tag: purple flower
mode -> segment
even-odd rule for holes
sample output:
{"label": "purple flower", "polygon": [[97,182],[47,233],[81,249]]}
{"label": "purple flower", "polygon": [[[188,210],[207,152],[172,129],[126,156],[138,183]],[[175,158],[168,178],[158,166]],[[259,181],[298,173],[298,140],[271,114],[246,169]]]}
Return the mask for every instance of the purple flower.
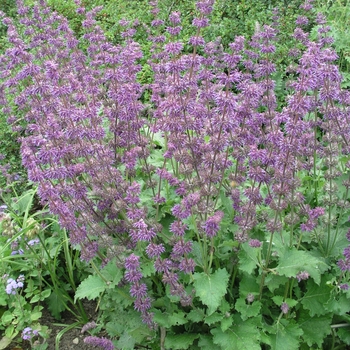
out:
{"label": "purple flower", "polygon": [[23,285],[24,280],[24,276],[22,275],[20,275],[17,279],[17,280],[10,278],[7,280],[6,291],[7,294],[9,295],[13,295],[17,294],[17,289],[22,288],[23,288],[24,284]]}
{"label": "purple flower", "polygon": [[192,250],[192,241],[188,241],[186,242],[182,240],[184,239],[180,239],[173,247],[172,252],[175,256],[182,256],[186,254],[189,254]]}
{"label": "purple flower", "polygon": [[350,271],[350,260],[348,259],[342,259],[338,260],[337,264],[339,268],[343,271]]}
{"label": "purple flower", "polygon": [[130,294],[132,297],[139,298],[145,297],[147,294],[147,287],[145,284],[141,283],[142,284],[136,283],[130,288]]}
{"label": "purple flower", "polygon": [[151,243],[147,246],[146,251],[146,252],[150,259],[151,258],[156,257],[160,257],[160,256],[165,250],[165,249],[162,243],[158,245],[154,243]]}
{"label": "purple flower", "polygon": [[209,19],[207,18],[194,18],[192,22],[192,25],[196,27],[201,28],[207,27],[209,23]]}
{"label": "purple flower", "polygon": [[207,219],[207,220],[203,226],[203,228],[205,232],[208,237],[213,237],[218,233],[219,229],[219,225],[224,215],[225,214],[221,211],[217,211],[213,216]]}
{"label": "purple flower", "polygon": [[172,223],[171,223],[170,227],[170,231],[175,235],[180,237],[184,236],[185,232],[186,228],[187,230],[187,225],[182,222],[183,221],[177,220]]}
{"label": "purple flower", "polygon": [[173,24],[175,25],[180,23],[181,21],[181,16],[180,12],[174,12],[176,11],[172,12],[169,16],[169,21]]}
{"label": "purple flower", "polygon": [[283,302],[281,306],[281,310],[283,314],[287,314],[289,310],[289,307],[287,303]]}
{"label": "purple flower", "polygon": [[309,21],[307,17],[305,16],[298,16],[297,20],[296,21],[296,25],[300,26],[304,26],[308,24]]}
{"label": "purple flower", "polygon": [[25,340],[31,340],[33,337],[38,336],[39,333],[38,330],[34,330],[30,327],[27,327],[23,329],[22,334],[22,339]]}
{"label": "purple flower", "polygon": [[131,270],[133,271],[139,269],[140,265],[139,258],[140,260],[140,257],[134,254],[131,254],[130,256],[125,259],[125,267],[127,270]]}
{"label": "purple flower", "polygon": [[151,299],[148,297],[143,297],[135,300],[134,306],[135,310],[139,311],[139,312],[143,313],[150,309],[151,305]]}
{"label": "purple flower", "polygon": [[346,291],[349,290],[349,285],[347,283],[343,283],[339,285],[339,288]]}
{"label": "purple flower", "polygon": [[84,325],[81,330],[81,333],[85,333],[87,331],[96,327],[98,325],[93,321],[91,322],[89,322]]}
{"label": "purple flower", "polygon": [[27,242],[27,243],[29,246],[33,246],[40,243],[40,240],[38,238],[34,238],[36,239],[33,239]]}
{"label": "purple flower", "polygon": [[196,265],[195,261],[193,259],[189,258],[184,258],[180,261],[179,266],[179,270],[182,271],[187,274],[193,273],[195,269]]}
{"label": "purple flower", "polygon": [[105,350],[113,350],[115,349],[114,345],[112,341],[108,339],[103,337],[89,336],[84,338],[84,343],[99,347]]}
{"label": "purple flower", "polygon": [[307,271],[303,271],[299,273],[296,276],[296,277],[299,283],[302,280],[307,280],[309,277],[310,276],[308,272]]}
{"label": "purple flower", "polygon": [[212,12],[213,8],[213,1],[211,0],[206,0],[204,1],[198,1],[196,4],[196,6],[200,13],[204,15],[208,15]]}
{"label": "purple flower", "polygon": [[250,239],[249,244],[250,247],[257,248],[261,247],[261,243],[262,244],[259,240],[255,239]]}

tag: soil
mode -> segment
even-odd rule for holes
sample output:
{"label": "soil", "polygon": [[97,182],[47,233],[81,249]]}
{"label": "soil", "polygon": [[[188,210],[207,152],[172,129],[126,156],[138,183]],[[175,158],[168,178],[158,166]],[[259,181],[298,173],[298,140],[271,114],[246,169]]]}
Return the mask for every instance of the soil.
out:
{"label": "soil", "polygon": [[[55,343],[57,334],[70,324],[76,323],[74,317],[71,313],[67,312],[62,315],[62,319],[59,321],[52,317],[48,310],[44,308],[42,316],[40,319],[40,325],[49,327],[50,335],[47,341],[48,345],[47,350],[55,350]],[[84,343],[84,338],[89,335],[88,333],[82,334],[81,332],[81,328],[72,328],[63,334],[59,342],[59,350],[94,350],[99,349],[94,346],[89,345]],[[96,320],[97,315],[95,310],[96,304],[89,301],[84,302],[84,307],[90,321]],[[18,342],[13,342],[5,349],[12,350],[30,350],[31,347],[28,341],[22,341]]]}

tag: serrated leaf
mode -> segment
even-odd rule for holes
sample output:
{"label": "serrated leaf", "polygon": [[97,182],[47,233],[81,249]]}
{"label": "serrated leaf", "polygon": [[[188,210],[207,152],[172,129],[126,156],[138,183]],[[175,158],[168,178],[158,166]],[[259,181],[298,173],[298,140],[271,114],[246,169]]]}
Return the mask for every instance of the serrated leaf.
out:
{"label": "serrated leaf", "polygon": [[246,298],[248,294],[258,295],[259,291],[259,287],[260,288],[259,284],[258,284],[255,276],[244,273],[243,273],[240,279],[239,288],[239,293],[241,298]]}
{"label": "serrated leaf", "polygon": [[299,325],[293,321],[289,322],[285,320],[281,320],[275,327],[276,331],[276,334],[271,335],[271,349],[274,350],[288,349],[289,350],[299,350],[300,337],[302,336],[303,332]]}
{"label": "serrated leaf", "polygon": [[185,313],[181,312],[178,313],[174,312],[173,314],[169,315],[169,322],[170,326],[177,325],[182,325],[187,323],[188,322],[186,318],[185,317]]}
{"label": "serrated leaf", "polygon": [[201,322],[204,318],[205,315],[203,310],[199,309],[193,309],[188,313],[187,318],[188,319],[193,322]]}
{"label": "serrated leaf", "polygon": [[205,305],[208,306],[208,313],[209,315],[215,311],[219,307],[221,300],[226,294],[229,275],[226,269],[219,269],[213,273],[209,275],[203,272],[201,273],[194,273],[194,285],[196,292],[196,294]]}
{"label": "serrated leaf", "polygon": [[210,315],[205,317],[205,323],[209,325],[211,325],[217,322],[218,322],[223,319],[224,315],[216,312],[214,312],[214,313]]}
{"label": "serrated leaf", "polygon": [[135,340],[129,333],[125,331],[120,337],[118,340],[117,345],[117,346],[119,349],[128,350],[133,350],[135,345]]}
{"label": "serrated leaf", "polygon": [[330,325],[332,321],[332,314],[322,315],[324,316],[314,317],[316,316],[311,317],[307,311],[302,309],[299,314],[298,323],[303,331],[303,338],[306,343],[311,347],[312,345],[317,344],[318,348],[322,348],[322,344],[327,335],[331,333],[331,329]]}
{"label": "serrated leaf", "polygon": [[325,309],[334,314],[342,316],[342,315],[346,315],[350,310],[350,304],[349,300],[346,295],[346,294],[339,294],[330,298],[326,305],[325,304]]}
{"label": "serrated leaf", "polygon": [[201,349],[206,350],[211,349],[215,349],[216,347],[214,343],[213,342],[213,337],[208,335],[202,335],[201,333],[200,338],[198,342],[198,345]]}
{"label": "serrated leaf", "polygon": [[272,293],[281,286],[285,286],[288,281],[288,277],[284,276],[281,276],[273,274],[268,274],[265,280],[265,284],[267,287]]}
{"label": "serrated leaf", "polygon": [[148,262],[146,262],[141,265],[141,268],[142,274],[145,278],[146,277],[150,276],[155,273],[155,269],[153,260]]}
{"label": "serrated leaf", "polygon": [[192,245],[192,252],[195,263],[199,266],[203,266],[203,262],[204,260],[201,248],[201,246],[198,242],[194,241]]}
{"label": "serrated leaf", "polygon": [[165,339],[165,348],[168,349],[189,349],[189,347],[193,344],[194,340],[198,338],[200,336],[197,334],[179,334],[175,335],[167,335]]}
{"label": "serrated leaf", "polygon": [[284,298],[283,296],[278,295],[273,297],[272,298],[272,299],[276,305],[281,306],[283,302],[287,303],[289,307],[295,307],[293,306],[297,305],[298,301],[293,299],[288,298]]}
{"label": "serrated leaf", "polygon": [[319,286],[312,280],[307,281],[307,291],[301,301],[301,303],[305,309],[309,310],[310,316],[318,316],[326,314],[329,312],[324,306],[330,298],[331,293],[331,289],[324,283],[328,280],[328,276],[323,276],[322,279],[323,283]]}
{"label": "serrated leaf", "polygon": [[56,292],[53,291],[52,293],[47,300],[48,308],[54,318],[55,317],[58,321],[61,317],[61,313],[66,309],[66,307],[62,301],[62,299],[58,296]]}
{"label": "serrated leaf", "polygon": [[261,350],[259,338],[259,331],[253,322],[247,321],[238,320],[236,323],[224,332],[219,328],[212,329],[211,332],[213,335],[213,342],[221,347],[222,350]]}
{"label": "serrated leaf", "polygon": [[243,245],[242,243],[242,248],[239,253],[239,268],[240,270],[245,272],[250,275],[251,274],[252,274],[255,269],[258,265],[259,264],[258,257],[257,259],[259,251],[261,248],[256,248],[250,247],[248,243],[244,243]]}
{"label": "serrated leaf", "polygon": [[261,302],[259,301],[255,301],[251,304],[247,303],[245,298],[238,298],[235,304],[235,308],[240,314],[243,321],[247,320],[248,318],[257,316],[260,312],[261,306]]}
{"label": "serrated leaf", "polygon": [[310,252],[296,250],[295,248],[285,250],[284,254],[280,256],[280,261],[278,265],[275,270],[281,275],[288,277],[294,277],[302,271],[307,271],[317,284],[319,285],[321,278],[321,274],[326,271],[329,267],[322,258],[313,256]]}
{"label": "serrated leaf", "polygon": [[222,319],[220,329],[224,332],[231,326],[233,322],[233,318],[230,316],[231,317],[226,317]]}
{"label": "serrated leaf", "polygon": [[103,291],[107,288],[107,285],[99,276],[95,275],[90,275],[90,276],[81,282],[79,286],[78,285],[74,298],[75,303],[77,299],[81,299],[86,298],[89,300],[91,300],[95,299],[100,296]]}
{"label": "serrated leaf", "polygon": [[340,328],[336,330],[338,336],[341,340],[343,342],[348,345],[350,345],[350,335],[349,328]]}
{"label": "serrated leaf", "polygon": [[167,313],[161,312],[163,311],[156,309],[158,310],[154,310],[153,320],[160,326],[162,327],[169,328],[170,326],[169,316]]}
{"label": "serrated leaf", "polygon": [[109,288],[114,288],[121,280],[123,276],[123,274],[120,268],[118,268],[116,264],[115,259],[112,259],[101,271],[102,276],[108,281],[107,283]]}

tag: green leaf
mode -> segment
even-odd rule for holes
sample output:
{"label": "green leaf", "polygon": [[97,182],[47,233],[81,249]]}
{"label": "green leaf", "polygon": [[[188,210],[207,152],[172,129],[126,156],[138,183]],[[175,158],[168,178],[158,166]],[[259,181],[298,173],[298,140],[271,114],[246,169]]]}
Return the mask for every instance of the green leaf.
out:
{"label": "green leaf", "polygon": [[271,349],[274,350],[288,349],[289,350],[299,350],[300,337],[302,336],[303,332],[299,325],[292,321],[291,322],[284,320],[280,320],[280,322],[275,325],[276,334],[271,335]]}
{"label": "green leaf", "polygon": [[229,275],[226,269],[220,269],[209,275],[203,272],[201,273],[194,273],[194,285],[196,292],[196,294],[204,304],[208,306],[208,315],[212,314],[219,306],[221,302],[221,300],[226,294]]}
{"label": "green leaf", "polygon": [[14,317],[12,313],[9,311],[5,311],[2,316],[1,318],[2,322],[3,327],[4,326],[7,325],[11,323]]}
{"label": "green leaf", "polygon": [[35,321],[41,318],[42,314],[43,313],[39,311],[37,312],[32,312],[30,316],[30,319],[33,321]]}
{"label": "green leaf", "polygon": [[298,301],[293,299],[288,298],[284,298],[284,297],[279,295],[272,297],[272,299],[276,305],[281,306],[283,302],[287,303],[289,307],[293,307],[298,304]]}
{"label": "green leaf", "polygon": [[332,297],[331,297],[325,306],[325,309],[334,314],[339,315],[346,315],[350,310],[350,304],[349,300],[346,295],[347,294],[338,294]]}
{"label": "green leaf", "polygon": [[285,286],[288,281],[288,278],[285,276],[281,276],[273,274],[268,274],[265,280],[265,284],[267,287],[272,293],[281,286]]}
{"label": "green leaf", "polygon": [[153,313],[154,313],[153,319],[158,325],[162,327],[169,328],[170,326],[169,316],[168,314],[161,311],[162,310],[155,309]]}
{"label": "green leaf", "polygon": [[148,262],[146,262],[141,265],[142,274],[145,278],[146,277],[150,276],[155,273],[155,269],[153,260]]}
{"label": "green leaf", "polygon": [[240,279],[239,288],[239,293],[241,298],[246,298],[250,293],[254,295],[258,295],[259,293],[259,289],[260,287],[256,280],[256,277],[252,275],[245,273],[243,273]]}
{"label": "green leaf", "polygon": [[115,261],[117,259],[112,259],[101,271],[101,275],[108,281],[107,283],[109,288],[114,288],[121,280],[123,276],[123,274],[120,268],[118,268]]}
{"label": "green leaf", "polygon": [[214,313],[206,317],[205,318],[205,323],[209,325],[211,325],[222,320],[223,318],[225,316],[219,313],[215,312]]}
{"label": "green leaf", "polygon": [[326,314],[329,312],[325,307],[325,306],[330,298],[331,292],[332,290],[327,286],[325,282],[329,279],[329,276],[323,276],[321,285],[319,286],[312,280],[307,281],[307,291],[301,301],[303,308],[309,310],[310,316],[318,316]]}
{"label": "green leaf", "polygon": [[295,247],[291,249],[286,249],[284,253],[280,258],[280,262],[275,270],[281,275],[288,277],[294,277],[302,271],[307,271],[319,286],[321,278],[321,274],[326,271],[329,267],[322,258],[313,256],[310,252],[296,250]]}
{"label": "green leaf", "polygon": [[182,325],[188,322],[188,321],[185,317],[185,313],[182,312],[170,314],[166,312],[162,312],[162,311],[158,309],[154,311],[154,321],[161,326],[166,328],[170,328],[171,326],[178,325]]}
{"label": "green leaf", "polygon": [[100,295],[107,287],[107,285],[99,276],[95,275],[90,275],[90,276],[81,282],[77,289],[74,298],[75,303],[77,299],[81,299],[86,298],[89,300],[91,300],[95,299],[100,296]]}
{"label": "green leaf", "polygon": [[128,350],[133,350],[136,342],[134,338],[126,331],[120,336],[120,337],[118,340],[117,345],[119,349]]}
{"label": "green leaf", "polygon": [[203,256],[200,243],[194,241],[192,247],[192,252],[194,260],[198,266],[203,266],[203,261],[205,260],[203,257]]}
{"label": "green leaf", "polygon": [[302,309],[298,319],[298,323],[303,331],[303,338],[310,348],[313,344],[317,344],[318,348],[322,348],[322,344],[327,335],[331,334],[331,329],[330,325],[332,321],[332,314],[329,314],[317,317],[313,316],[312,318],[307,311]]}
{"label": "green leaf", "polygon": [[199,347],[204,350],[213,349],[217,348],[213,342],[213,338],[212,336],[200,334],[200,338],[198,344]]}
{"label": "green leaf", "polygon": [[234,325],[224,332],[219,328],[212,329],[211,332],[213,335],[213,342],[221,347],[222,350],[261,350],[259,338],[260,333],[255,324],[249,320],[245,322],[236,317],[236,321]]}
{"label": "green leaf", "polygon": [[222,319],[221,324],[221,330],[224,332],[231,326],[233,322],[233,318],[230,316],[231,317],[226,317]]}
{"label": "green leaf", "polygon": [[19,332],[19,330],[12,324],[8,326],[5,330],[5,337],[14,339],[18,334]]}
{"label": "green leaf", "polygon": [[62,300],[63,299],[59,297],[56,292],[53,292],[49,297],[47,300],[49,310],[54,317],[59,320],[61,318],[60,314],[66,309],[66,307]]}
{"label": "green leaf", "polygon": [[49,297],[50,296],[52,291],[50,290],[52,289],[48,289],[44,290],[41,294],[41,298],[43,298],[40,300],[43,300]]}
{"label": "green leaf", "polygon": [[30,303],[35,303],[39,301],[40,300],[40,296],[41,295],[37,294],[35,295],[31,298]]}
{"label": "green leaf", "polygon": [[345,328],[338,328],[336,332],[338,336],[341,340],[343,342],[348,345],[350,345],[350,335],[349,328],[347,327]]}
{"label": "green leaf", "polygon": [[253,317],[257,316],[260,312],[261,306],[261,302],[259,301],[255,301],[251,304],[247,303],[245,298],[240,298],[236,300],[235,308],[241,315],[242,320],[244,321],[251,317]]}
{"label": "green leaf", "polygon": [[239,269],[242,271],[246,272],[247,274],[251,275],[257,266],[259,265],[258,256],[259,250],[262,248],[256,248],[250,247],[248,243],[244,243],[243,245],[242,243],[242,248],[239,253]]}
{"label": "green leaf", "polygon": [[187,318],[188,319],[193,322],[195,323],[197,322],[201,322],[204,318],[205,313],[204,312],[202,309],[193,309],[188,313]]}
{"label": "green leaf", "polygon": [[171,326],[176,325],[182,325],[187,323],[188,322],[186,318],[185,317],[185,313],[181,312],[178,313],[174,312],[173,314],[169,315],[169,322]]}
{"label": "green leaf", "polygon": [[165,339],[165,348],[168,349],[187,349],[191,346],[195,339],[199,338],[199,334],[179,334],[175,335],[167,335]]}

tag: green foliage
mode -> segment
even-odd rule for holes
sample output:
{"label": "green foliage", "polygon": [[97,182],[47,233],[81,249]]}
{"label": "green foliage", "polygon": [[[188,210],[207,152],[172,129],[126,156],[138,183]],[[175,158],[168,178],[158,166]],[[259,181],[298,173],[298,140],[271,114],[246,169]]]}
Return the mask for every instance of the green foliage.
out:
{"label": "green foliage", "polygon": [[217,345],[219,345],[222,350],[257,350],[261,349],[260,345],[260,335],[257,326],[254,321],[243,321],[238,316],[234,318],[234,325],[227,330],[223,332],[220,328],[216,328],[211,331],[213,335],[213,342]]}
{"label": "green foliage", "polygon": [[[5,335],[2,342],[6,343],[6,339],[13,339],[20,335],[21,331],[27,327],[37,330],[44,341],[32,349],[44,350],[47,345],[44,339],[48,337],[48,329],[40,324],[43,309],[45,304],[54,316],[59,319],[63,311],[71,311],[75,317],[79,318],[86,323],[86,315],[81,303],[75,304],[70,295],[76,283],[84,274],[84,267],[68,244],[68,238],[64,230],[60,228],[56,220],[50,216],[45,208],[41,210],[37,207],[36,188],[31,188],[15,199],[7,195],[2,197],[6,204],[6,212],[0,215],[0,256],[1,262],[0,271],[2,286],[0,290],[0,305],[4,306],[4,311],[1,316],[2,322],[1,328]],[[16,280],[19,276],[23,276],[24,286],[16,291],[14,295],[4,292],[10,278]]]}
{"label": "green foliage", "polygon": [[221,303],[222,298],[224,297],[226,293],[229,276],[225,269],[220,269],[211,274],[207,274],[203,272],[194,274],[194,285],[196,292],[196,294],[205,305],[208,306],[208,315],[210,315],[218,308]]}

